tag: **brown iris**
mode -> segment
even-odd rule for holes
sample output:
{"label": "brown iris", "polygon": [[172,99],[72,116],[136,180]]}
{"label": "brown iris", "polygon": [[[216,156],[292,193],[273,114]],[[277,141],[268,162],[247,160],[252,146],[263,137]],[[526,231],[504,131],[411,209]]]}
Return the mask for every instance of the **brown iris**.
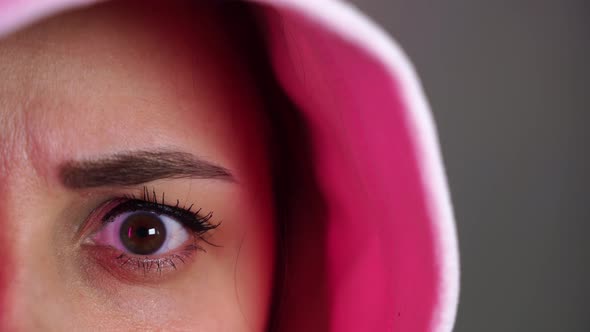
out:
{"label": "brown iris", "polygon": [[161,248],[166,238],[166,231],[165,226],[161,220],[156,214],[140,212],[139,213],[130,214],[122,224],[120,230],[120,239],[127,250],[134,254],[143,255],[147,255],[152,254]]}

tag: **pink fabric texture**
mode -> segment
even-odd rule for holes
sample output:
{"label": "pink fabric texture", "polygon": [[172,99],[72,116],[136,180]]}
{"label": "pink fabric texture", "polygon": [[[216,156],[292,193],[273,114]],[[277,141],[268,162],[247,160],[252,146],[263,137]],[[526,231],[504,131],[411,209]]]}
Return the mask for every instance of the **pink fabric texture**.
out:
{"label": "pink fabric texture", "polygon": [[[375,331],[431,331],[442,332],[452,330],[457,305],[459,278],[457,243],[452,212],[434,127],[426,102],[414,72],[402,52],[381,30],[350,6],[337,1],[258,0],[268,32],[268,47],[277,76],[284,89],[298,107],[311,130],[316,162],[314,166],[322,193],[328,204],[326,257],[330,298],[329,323],[332,332]],[[80,0],[0,0],[0,34],[5,34],[43,16],[84,3]]]}

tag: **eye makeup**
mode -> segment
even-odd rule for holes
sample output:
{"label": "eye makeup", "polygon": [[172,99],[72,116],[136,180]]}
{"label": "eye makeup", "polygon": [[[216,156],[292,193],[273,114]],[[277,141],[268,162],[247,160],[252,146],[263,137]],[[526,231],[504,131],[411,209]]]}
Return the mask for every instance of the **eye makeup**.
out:
{"label": "eye makeup", "polygon": [[140,200],[133,195],[123,198],[121,203],[105,214],[102,218],[102,222],[112,222],[114,217],[123,212],[132,211],[149,211],[168,215],[174,217],[186,227],[198,234],[203,234],[219,226],[209,223],[214,213],[210,212],[203,216],[201,215],[202,207],[193,212],[194,204],[187,206],[180,206],[180,201],[176,200],[175,206],[166,205],[164,192],[159,202],[154,188],[149,194],[147,187],[143,186],[143,195]]}
{"label": "eye makeup", "polygon": [[205,245],[217,246],[207,239],[210,232],[219,227],[220,223],[212,223],[213,213],[201,214],[202,208],[194,209],[194,203],[187,207],[176,200],[174,205],[166,204],[164,192],[157,196],[155,189],[149,190],[144,186],[142,196],[129,195],[112,199],[104,203],[91,214],[86,222],[82,245],[86,255],[110,274],[123,281],[138,282],[156,282],[179,273],[190,263],[198,252],[206,253]]}

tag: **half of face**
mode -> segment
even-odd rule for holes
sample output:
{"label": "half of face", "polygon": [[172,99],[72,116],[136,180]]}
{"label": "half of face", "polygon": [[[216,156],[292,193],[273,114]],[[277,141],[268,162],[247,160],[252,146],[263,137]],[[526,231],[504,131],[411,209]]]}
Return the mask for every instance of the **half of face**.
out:
{"label": "half of face", "polygon": [[1,247],[4,268],[0,272],[1,330],[133,330],[264,331],[271,296],[274,252],[273,202],[264,122],[250,73],[230,46],[213,8],[188,2],[115,1],[53,17],[0,40],[0,201]]}

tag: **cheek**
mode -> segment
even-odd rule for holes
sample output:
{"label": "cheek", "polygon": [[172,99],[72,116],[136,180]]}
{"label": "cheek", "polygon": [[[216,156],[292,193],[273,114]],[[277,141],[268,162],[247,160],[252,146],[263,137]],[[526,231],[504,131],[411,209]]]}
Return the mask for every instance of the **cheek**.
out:
{"label": "cheek", "polygon": [[238,299],[243,316],[260,331],[264,330],[269,317],[274,279],[276,244],[275,205],[272,193],[272,182],[270,164],[267,144],[260,128],[264,122],[249,118],[250,126],[241,128],[244,139],[240,148],[234,151],[242,163],[241,171],[244,185],[238,210],[249,216],[246,226],[239,233],[241,237],[237,242],[239,246],[236,250],[236,256],[234,268],[235,281],[235,295]]}
{"label": "cheek", "polygon": [[247,228],[243,230],[236,252],[236,257],[234,269],[235,281],[235,292],[244,316],[261,329],[267,320],[271,300],[276,253],[275,225],[273,203],[268,190],[260,190],[252,192],[244,200],[248,206],[243,209],[249,212],[252,217]]}
{"label": "cheek", "polygon": [[[207,261],[207,270],[195,270],[193,276],[202,278],[203,289],[192,288],[194,299],[201,299],[211,311],[210,317],[221,322],[232,322],[239,325],[241,329],[235,328],[230,331],[263,331],[267,322],[271,302],[275,261],[275,225],[273,203],[270,186],[265,185],[270,182],[269,174],[260,174],[258,186],[239,186],[237,191],[217,197],[233,197],[234,199],[219,201],[208,201],[206,206],[213,206],[215,219],[223,223],[211,240],[222,246],[218,248],[207,248],[207,254],[201,257]],[[252,173],[252,181],[257,173]]]}
{"label": "cheek", "polygon": [[274,251],[273,239],[267,236],[261,235],[247,235],[240,248],[238,254],[234,269],[235,278],[235,296],[237,297],[243,316],[261,331],[268,319],[268,315],[270,308],[273,282],[274,262],[275,258]]}

